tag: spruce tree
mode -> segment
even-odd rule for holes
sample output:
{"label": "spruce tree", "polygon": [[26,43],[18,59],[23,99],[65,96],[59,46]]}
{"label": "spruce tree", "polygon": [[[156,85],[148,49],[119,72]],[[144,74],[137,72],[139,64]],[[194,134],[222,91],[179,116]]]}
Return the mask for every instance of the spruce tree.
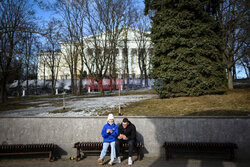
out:
{"label": "spruce tree", "polygon": [[223,52],[223,39],[220,37],[222,30],[220,22],[216,20],[214,15],[217,11],[218,4],[217,1],[207,0],[145,0],[145,13],[151,12],[152,25],[151,34],[150,36],[154,46],[154,54],[152,58],[153,69],[151,71],[151,77],[156,78],[161,78],[163,81],[163,88],[157,90],[157,91],[161,98],[183,96],[196,96],[218,92],[225,89],[226,85],[226,78],[225,67],[222,56]]}

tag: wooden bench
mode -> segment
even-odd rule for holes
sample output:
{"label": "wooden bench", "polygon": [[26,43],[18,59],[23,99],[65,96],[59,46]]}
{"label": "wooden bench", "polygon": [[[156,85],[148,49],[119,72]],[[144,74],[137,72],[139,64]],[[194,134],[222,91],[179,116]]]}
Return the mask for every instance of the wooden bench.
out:
{"label": "wooden bench", "polygon": [[53,161],[53,152],[55,147],[54,144],[3,144],[1,145],[0,146],[0,155],[6,155],[23,154],[49,154],[49,161]]}
{"label": "wooden bench", "polygon": [[[78,142],[76,143],[75,143],[73,148],[75,148],[77,149],[77,153],[76,160],[77,161],[79,160],[81,156],[80,152],[87,153],[100,153],[102,149],[103,145],[103,143],[101,142]],[[144,148],[143,144],[141,142],[137,142],[135,146],[133,151],[136,153],[137,153],[137,159],[140,160],[141,160],[141,152],[142,148]],[[121,152],[126,153],[124,152],[128,152],[128,144],[126,143],[127,144],[123,144],[121,148]],[[109,152],[110,152],[109,148],[108,151]]]}
{"label": "wooden bench", "polygon": [[235,158],[234,152],[235,151],[233,150],[238,148],[236,144],[232,143],[217,143],[199,142],[164,142],[166,160],[170,157],[172,153],[220,153],[227,154],[229,155],[229,159],[232,160]]}

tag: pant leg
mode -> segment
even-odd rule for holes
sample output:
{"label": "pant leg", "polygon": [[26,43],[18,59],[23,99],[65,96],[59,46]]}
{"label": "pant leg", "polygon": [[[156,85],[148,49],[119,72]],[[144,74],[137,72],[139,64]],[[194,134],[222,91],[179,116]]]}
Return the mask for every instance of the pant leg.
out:
{"label": "pant leg", "polygon": [[118,139],[118,141],[117,139],[115,144],[116,148],[116,157],[120,156],[120,149],[123,142],[123,141]]}
{"label": "pant leg", "polygon": [[111,147],[111,159],[114,158],[116,158],[116,147],[115,146],[116,142],[115,141],[110,143]]}
{"label": "pant leg", "polygon": [[100,158],[104,159],[105,155],[106,157],[107,150],[109,146],[110,143],[105,142],[104,144],[103,142],[103,146],[100,156]]}
{"label": "pant leg", "polygon": [[135,140],[130,140],[128,141],[129,147],[129,157],[132,157],[133,153],[133,151],[135,144]]}

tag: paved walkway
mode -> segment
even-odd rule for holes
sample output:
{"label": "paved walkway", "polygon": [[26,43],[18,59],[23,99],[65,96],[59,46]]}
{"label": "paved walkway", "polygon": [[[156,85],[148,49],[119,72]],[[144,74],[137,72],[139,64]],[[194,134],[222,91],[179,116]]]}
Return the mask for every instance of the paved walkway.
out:
{"label": "paved walkway", "polygon": [[[243,161],[237,162],[223,161],[215,159],[206,159],[202,160],[192,159],[177,159],[177,158],[166,161],[165,160],[152,157],[143,157],[145,158],[141,161],[135,161],[133,165],[133,167],[249,167],[250,165],[250,161]],[[98,157],[91,156],[86,158],[85,159],[78,162],[66,159],[60,159],[53,162],[48,162],[48,159],[43,158],[21,159],[0,159],[0,167],[48,167],[52,166],[59,167],[98,167],[97,160]],[[115,164],[112,166],[116,167],[120,167],[127,166],[127,160],[123,160],[121,164]],[[103,167],[109,166],[107,164],[109,159],[108,156],[105,160],[105,165],[104,163]]]}

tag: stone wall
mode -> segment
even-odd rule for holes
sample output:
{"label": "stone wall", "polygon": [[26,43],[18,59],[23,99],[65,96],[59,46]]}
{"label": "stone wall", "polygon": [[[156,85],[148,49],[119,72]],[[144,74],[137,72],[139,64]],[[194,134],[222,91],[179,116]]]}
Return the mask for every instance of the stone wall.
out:
{"label": "stone wall", "polygon": [[[145,145],[144,156],[164,156],[164,154],[162,146],[165,141],[180,141],[184,142],[188,141],[213,142],[232,142],[237,144],[239,148],[236,152],[237,158],[244,159],[250,157],[250,117],[128,117],[131,122],[136,126],[138,132],[137,136]],[[72,148],[74,143],[78,141],[102,141],[101,130],[106,121],[107,117],[0,117],[0,143],[17,144],[44,143],[54,143],[58,145],[59,150],[56,154],[61,155],[63,157],[76,156],[76,150]],[[115,122],[120,123],[123,117],[115,117]]]}

